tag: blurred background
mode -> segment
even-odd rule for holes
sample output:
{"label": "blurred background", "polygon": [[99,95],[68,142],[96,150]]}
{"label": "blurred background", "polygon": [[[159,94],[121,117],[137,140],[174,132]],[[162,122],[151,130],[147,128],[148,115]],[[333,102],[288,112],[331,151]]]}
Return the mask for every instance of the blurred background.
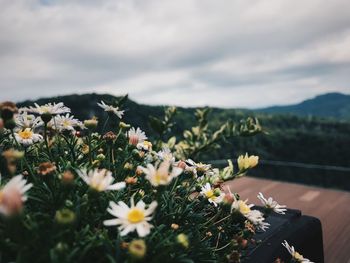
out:
{"label": "blurred background", "polygon": [[[235,190],[244,191],[252,185],[266,187],[267,194],[286,195],[282,200],[289,205],[321,218],[324,222],[326,259],[331,257],[328,251],[344,250],[348,247],[338,245],[331,234],[338,219],[332,207],[350,202],[350,2],[346,0],[324,1],[318,0],[302,1],[186,0],[182,1],[96,0],[0,0],[0,100],[13,100],[23,107],[37,102],[62,101],[71,108],[76,117],[83,119],[102,116],[95,103],[101,100],[112,101],[118,96],[130,94],[126,106],[125,121],[146,131],[150,137],[154,135],[148,124],[148,116],[162,116],[165,104],[179,106],[173,135],[178,136],[193,124],[195,107],[211,107],[210,126],[217,127],[228,119],[238,121],[249,116],[257,117],[265,132],[257,136],[228,140],[219,151],[201,156],[201,160],[220,166],[229,158],[234,158],[246,152],[260,156],[260,167],[249,176],[260,178],[238,183]],[[342,205],[343,224],[339,224],[339,235],[343,235],[342,244],[349,243],[350,229],[348,222],[350,210]],[[253,198],[253,192],[245,191],[246,197]],[[326,210],[314,209],[322,204]],[[288,184],[281,181],[297,183],[301,186]],[[325,218],[329,214],[334,214],[333,218]],[[345,263],[348,259],[343,251]],[[308,188],[299,184],[313,186]]]}

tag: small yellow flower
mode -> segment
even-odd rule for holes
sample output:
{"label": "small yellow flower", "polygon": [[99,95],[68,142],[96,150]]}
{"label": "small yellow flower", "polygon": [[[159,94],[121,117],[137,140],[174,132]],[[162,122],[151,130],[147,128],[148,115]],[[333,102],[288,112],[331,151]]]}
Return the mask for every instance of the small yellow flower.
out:
{"label": "small yellow flower", "polygon": [[255,167],[258,163],[259,157],[254,155],[248,156],[247,152],[245,156],[241,155],[238,157],[237,161],[239,170],[242,171]]}

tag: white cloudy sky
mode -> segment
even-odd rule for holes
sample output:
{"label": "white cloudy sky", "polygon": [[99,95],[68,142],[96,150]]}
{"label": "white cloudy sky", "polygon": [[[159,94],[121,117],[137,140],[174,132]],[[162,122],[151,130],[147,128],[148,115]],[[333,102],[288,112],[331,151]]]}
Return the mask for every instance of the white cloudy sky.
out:
{"label": "white cloudy sky", "polygon": [[149,104],[208,105],[227,107],[262,107],[267,105],[294,103],[321,93],[335,91],[350,93],[350,0],[344,0],[265,0],[67,0],[0,0],[0,100],[9,99],[19,101],[24,99],[74,93],[98,92],[118,95],[128,93],[136,101]]}

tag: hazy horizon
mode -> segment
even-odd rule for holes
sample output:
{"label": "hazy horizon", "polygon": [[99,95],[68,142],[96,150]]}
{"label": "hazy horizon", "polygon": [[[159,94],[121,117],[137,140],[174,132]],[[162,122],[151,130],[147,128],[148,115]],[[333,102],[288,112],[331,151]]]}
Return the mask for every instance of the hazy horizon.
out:
{"label": "hazy horizon", "polygon": [[131,97],[128,94],[114,94],[104,93],[89,92],[85,93],[75,93],[60,95],[47,96],[34,98],[35,99],[26,99],[18,101],[14,100],[15,103],[22,103],[27,100],[34,101],[42,99],[45,99],[53,97],[58,97],[76,95],[86,95],[90,94],[107,95],[111,95],[116,97],[120,97],[126,95],[128,95],[128,98],[133,101],[139,104],[147,105],[152,106],[170,106],[194,108],[197,107],[207,107],[205,106],[216,108],[231,109],[238,109],[257,110],[271,107],[288,106],[298,104],[303,102],[307,100],[313,99],[319,96],[325,95],[333,93],[336,93],[348,96],[350,96],[350,93],[336,92],[331,92],[319,94],[295,103],[285,104],[276,104],[268,105],[264,107],[254,108],[244,107],[226,106],[228,107],[223,106],[207,105],[194,106],[188,105],[190,106],[182,105],[170,104],[162,103],[164,104],[154,103],[143,103],[138,101],[138,100]]}

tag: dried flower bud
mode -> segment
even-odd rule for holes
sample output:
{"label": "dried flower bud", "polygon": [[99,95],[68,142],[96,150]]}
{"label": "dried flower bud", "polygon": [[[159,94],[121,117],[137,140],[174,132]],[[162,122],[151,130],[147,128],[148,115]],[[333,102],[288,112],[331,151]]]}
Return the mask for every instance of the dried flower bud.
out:
{"label": "dried flower bud", "polygon": [[121,249],[127,249],[129,245],[129,243],[127,242],[121,242],[120,245]]}
{"label": "dried flower bud", "polygon": [[137,176],[141,176],[143,173],[142,169],[139,167],[138,166],[135,172],[136,177]]}
{"label": "dried flower bud", "polygon": [[70,171],[69,170],[65,171],[61,176],[61,179],[62,183],[67,184],[71,184],[74,180],[74,174]]}
{"label": "dried flower bud", "polygon": [[126,184],[132,184],[130,185],[135,184],[137,183],[137,178],[135,177],[127,177],[125,180]]}
{"label": "dried flower bud", "polygon": [[171,228],[175,230],[177,230],[179,227],[179,225],[174,223],[172,225],[171,223]]}
{"label": "dried flower bud", "polygon": [[41,175],[45,175],[43,176],[54,173],[56,171],[56,167],[54,163],[49,162],[46,162],[39,164],[37,172]]}
{"label": "dried flower bud", "polygon": [[0,106],[1,116],[5,121],[13,118],[13,115],[18,112],[18,109],[15,103],[8,101],[1,103]]}
{"label": "dried flower bud", "polygon": [[103,139],[104,139],[109,142],[112,142],[116,140],[117,136],[111,131],[107,132],[103,137]]}

